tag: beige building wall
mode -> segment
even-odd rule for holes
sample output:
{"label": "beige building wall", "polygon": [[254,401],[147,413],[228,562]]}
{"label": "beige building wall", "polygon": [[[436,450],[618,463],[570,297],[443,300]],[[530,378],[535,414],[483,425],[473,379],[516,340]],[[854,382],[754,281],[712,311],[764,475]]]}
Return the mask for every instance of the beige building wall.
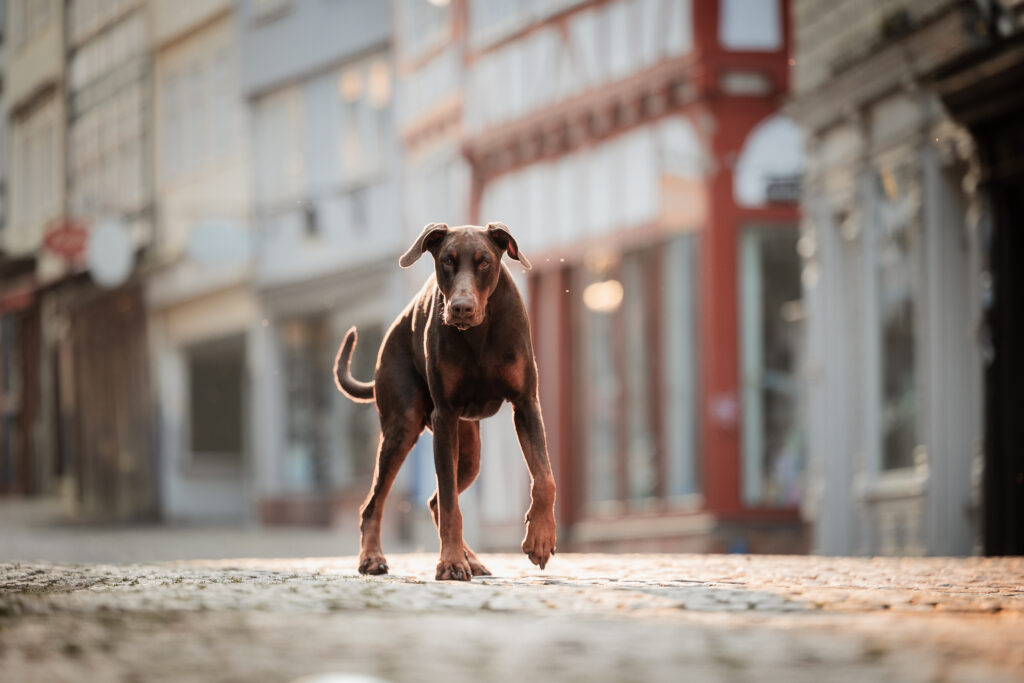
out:
{"label": "beige building wall", "polygon": [[63,187],[64,108],[62,98],[54,91],[43,101],[11,122],[11,168],[9,192],[10,210],[8,225],[4,233],[4,249],[11,255],[25,255],[38,251],[48,225],[62,215],[64,194]]}
{"label": "beige building wall", "polygon": [[39,249],[47,224],[61,216],[64,202],[64,129],[65,111],[63,97],[63,3],[58,0],[12,0],[7,3],[5,22],[6,29],[4,76],[6,110],[3,114],[10,117],[10,168],[18,170],[9,175],[7,225],[3,235],[3,247],[9,255],[26,255]]}
{"label": "beige building wall", "polygon": [[7,95],[7,105],[13,111],[19,109],[33,94],[52,84],[59,84],[63,74],[64,65],[63,42],[63,0],[9,0],[7,4],[5,26],[6,59],[4,84]]}
{"label": "beige building wall", "polygon": [[206,23],[229,13],[233,5],[232,0],[149,0],[153,39],[156,46],[168,46],[171,41],[183,37],[188,37],[199,29]]}

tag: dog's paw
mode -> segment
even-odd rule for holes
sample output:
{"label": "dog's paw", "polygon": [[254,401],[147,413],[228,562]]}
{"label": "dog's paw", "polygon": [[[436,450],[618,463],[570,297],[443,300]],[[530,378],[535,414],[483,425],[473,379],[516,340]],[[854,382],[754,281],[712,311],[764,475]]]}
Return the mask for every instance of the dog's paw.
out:
{"label": "dog's paw", "polygon": [[470,564],[464,554],[447,561],[443,555],[437,566],[435,580],[447,580],[470,581],[474,574]]}
{"label": "dog's paw", "polygon": [[358,569],[360,574],[381,575],[388,573],[388,566],[385,557],[379,553],[361,553],[359,567]]}
{"label": "dog's paw", "polygon": [[466,545],[465,550],[466,559],[470,566],[471,570],[473,576],[490,576],[492,574],[479,560],[471,549]]}
{"label": "dog's paw", "polygon": [[556,526],[553,516],[549,517],[545,516],[538,519],[532,519],[528,521],[526,535],[522,545],[522,550],[529,558],[532,563],[544,569],[551,556],[555,554],[556,546]]}

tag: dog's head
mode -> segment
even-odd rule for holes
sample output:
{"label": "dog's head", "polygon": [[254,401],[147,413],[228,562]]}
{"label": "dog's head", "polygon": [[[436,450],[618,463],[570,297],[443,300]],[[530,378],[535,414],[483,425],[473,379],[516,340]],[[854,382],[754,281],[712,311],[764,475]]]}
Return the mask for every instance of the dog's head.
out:
{"label": "dog's head", "polygon": [[445,302],[443,317],[444,323],[464,330],[483,323],[488,300],[498,284],[503,253],[517,260],[527,269],[531,268],[529,261],[520,251],[507,226],[502,223],[492,222],[485,227],[467,226],[452,228],[442,223],[429,223],[414,243],[398,262],[404,268],[412,266],[426,250],[434,256],[437,283]]}

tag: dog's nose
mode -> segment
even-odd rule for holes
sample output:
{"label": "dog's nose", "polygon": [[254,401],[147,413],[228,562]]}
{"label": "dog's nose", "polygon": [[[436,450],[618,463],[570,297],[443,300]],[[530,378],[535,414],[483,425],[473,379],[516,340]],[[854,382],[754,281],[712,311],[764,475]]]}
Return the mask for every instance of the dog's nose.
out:
{"label": "dog's nose", "polygon": [[454,316],[459,317],[468,317],[473,315],[475,311],[474,303],[468,299],[460,299],[458,300],[453,300],[451,304],[451,310]]}

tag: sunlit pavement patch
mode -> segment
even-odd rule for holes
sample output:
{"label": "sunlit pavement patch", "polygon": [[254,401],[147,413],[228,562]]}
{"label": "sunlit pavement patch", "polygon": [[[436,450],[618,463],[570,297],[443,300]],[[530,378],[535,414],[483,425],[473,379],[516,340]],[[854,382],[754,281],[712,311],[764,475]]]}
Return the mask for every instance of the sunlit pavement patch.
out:
{"label": "sunlit pavement patch", "polygon": [[1018,634],[1024,631],[1024,561],[1017,559],[848,559],[799,557],[559,554],[544,573],[517,555],[489,555],[483,558],[495,575],[463,583],[434,582],[434,555],[391,555],[391,576],[359,577],[355,558],[251,559],[135,565],[86,565],[0,564],[0,680],[293,680],[318,675],[375,677],[380,680],[519,680],[533,676],[557,680],[664,680],[685,671],[693,680],[877,680],[1024,680],[1024,652]]}

